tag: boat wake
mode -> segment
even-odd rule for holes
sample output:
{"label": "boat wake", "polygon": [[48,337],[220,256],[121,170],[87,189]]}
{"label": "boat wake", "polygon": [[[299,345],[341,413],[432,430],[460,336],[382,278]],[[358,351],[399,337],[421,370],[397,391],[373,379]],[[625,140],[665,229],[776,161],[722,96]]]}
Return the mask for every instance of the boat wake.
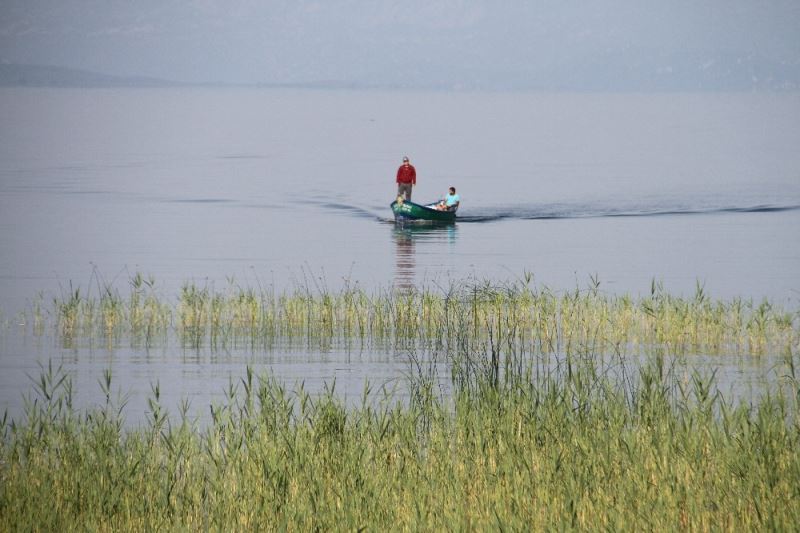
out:
{"label": "boat wake", "polygon": [[345,212],[350,214],[355,217],[373,219],[377,217],[382,218],[373,211],[361,207],[343,204],[325,203],[320,204],[323,208],[328,209]]}
{"label": "boat wake", "polygon": [[464,215],[459,214],[457,222],[482,223],[511,219],[524,220],[547,220],[593,218],[630,217],[649,217],[691,215],[709,215],[729,213],[771,213],[800,210],[800,204],[778,205],[722,206],[613,206],[588,205],[551,204],[547,205],[518,206],[495,209],[464,209]]}
{"label": "boat wake", "polygon": [[[774,213],[800,210],[800,203],[738,205],[730,204],[726,205],[700,204],[633,204],[611,205],[603,203],[550,203],[541,204],[477,207],[467,204],[459,211],[456,221],[460,223],[485,223],[506,220],[563,220],[589,218],[653,217],[676,216],[695,216],[734,213],[743,214]],[[345,203],[325,202],[306,202],[304,204],[312,204],[323,209],[335,211],[355,217],[386,222],[395,222],[387,205],[358,206]]]}

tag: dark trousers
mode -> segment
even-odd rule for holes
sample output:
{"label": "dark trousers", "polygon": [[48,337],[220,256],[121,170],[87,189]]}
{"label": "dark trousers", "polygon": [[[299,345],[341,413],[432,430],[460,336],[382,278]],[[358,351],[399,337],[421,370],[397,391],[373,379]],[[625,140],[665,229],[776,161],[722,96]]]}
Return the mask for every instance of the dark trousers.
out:
{"label": "dark trousers", "polygon": [[412,183],[398,183],[398,193],[397,191],[398,196],[403,196],[406,201],[411,200],[412,188]]}

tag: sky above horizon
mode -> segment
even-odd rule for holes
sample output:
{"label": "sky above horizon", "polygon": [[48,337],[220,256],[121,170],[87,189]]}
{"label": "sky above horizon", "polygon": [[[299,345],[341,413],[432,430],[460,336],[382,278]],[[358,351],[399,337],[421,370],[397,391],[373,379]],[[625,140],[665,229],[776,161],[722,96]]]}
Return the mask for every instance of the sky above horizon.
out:
{"label": "sky above horizon", "polygon": [[441,87],[587,89],[700,89],[762,87],[797,88],[800,81],[800,1],[709,0],[701,2],[685,0],[522,1],[462,0],[336,0],[322,1],[300,0],[0,0],[0,61],[59,66],[127,76],[150,76],[174,81],[240,83],[296,83],[326,81],[401,87]]}

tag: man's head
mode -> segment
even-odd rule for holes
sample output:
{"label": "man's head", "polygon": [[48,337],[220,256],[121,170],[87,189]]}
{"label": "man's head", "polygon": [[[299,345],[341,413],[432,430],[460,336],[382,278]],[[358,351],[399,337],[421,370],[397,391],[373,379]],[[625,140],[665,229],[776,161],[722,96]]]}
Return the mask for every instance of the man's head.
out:
{"label": "man's head", "polygon": [[409,164],[409,158],[406,156],[404,156],[403,159],[403,163],[405,164]]}
{"label": "man's head", "polygon": [[455,187],[450,186],[452,187],[449,188],[449,192],[451,195],[456,193],[456,191]]}

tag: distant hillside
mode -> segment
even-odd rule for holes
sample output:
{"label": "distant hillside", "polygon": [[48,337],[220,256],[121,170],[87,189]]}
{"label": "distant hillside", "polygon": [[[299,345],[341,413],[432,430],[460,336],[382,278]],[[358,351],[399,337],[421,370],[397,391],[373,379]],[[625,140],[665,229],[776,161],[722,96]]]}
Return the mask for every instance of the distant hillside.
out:
{"label": "distant hillside", "polygon": [[656,50],[631,48],[622,58],[604,50],[591,54],[571,56],[546,65],[527,65],[508,60],[480,69],[452,65],[446,73],[437,63],[416,65],[400,74],[393,73],[385,76],[366,75],[357,80],[315,80],[291,82],[275,81],[257,83],[217,82],[186,83],[140,76],[118,76],[77,69],[51,66],[4,63],[0,60],[0,87],[63,87],[67,88],[220,86],[225,87],[254,87],[300,89],[364,89],[495,90],[621,92],[630,91],[800,91],[800,62],[777,62],[753,55],[743,57],[733,53],[719,53],[715,56],[661,53]]}
{"label": "distant hillside", "polygon": [[154,78],[117,76],[76,69],[52,66],[16,64],[6,64],[0,63],[0,86],[49,87],[157,87],[180,85],[179,83]]}

